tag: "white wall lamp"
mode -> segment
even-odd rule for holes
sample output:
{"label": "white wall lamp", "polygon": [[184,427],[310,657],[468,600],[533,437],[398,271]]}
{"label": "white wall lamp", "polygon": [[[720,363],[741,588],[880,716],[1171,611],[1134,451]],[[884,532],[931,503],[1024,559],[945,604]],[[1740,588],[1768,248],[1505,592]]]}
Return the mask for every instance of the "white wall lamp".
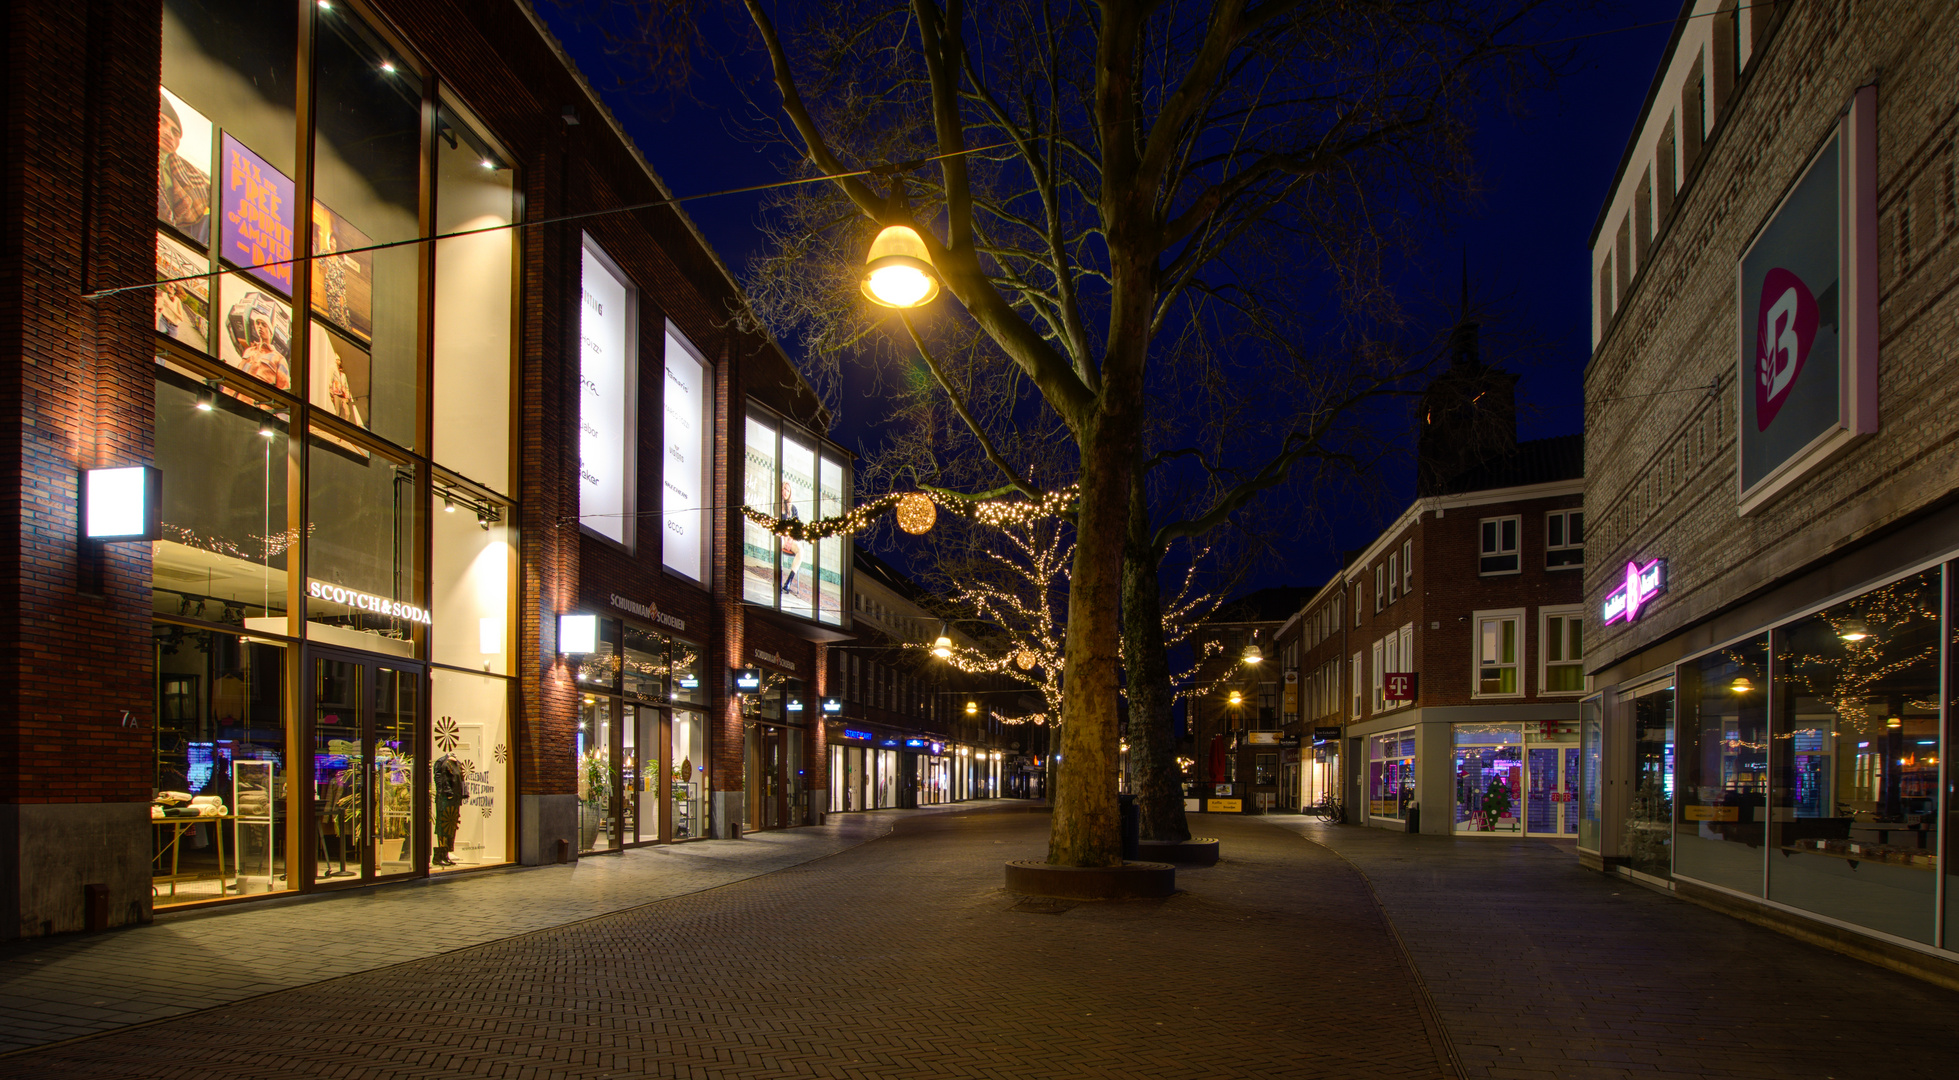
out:
{"label": "white wall lamp", "polygon": [[589,655],[598,652],[598,617],[593,614],[560,614],[558,638],[559,654],[567,656]]}
{"label": "white wall lamp", "polygon": [[82,535],[84,539],[104,543],[161,540],[161,518],[162,472],[153,466],[125,466],[82,470]]}

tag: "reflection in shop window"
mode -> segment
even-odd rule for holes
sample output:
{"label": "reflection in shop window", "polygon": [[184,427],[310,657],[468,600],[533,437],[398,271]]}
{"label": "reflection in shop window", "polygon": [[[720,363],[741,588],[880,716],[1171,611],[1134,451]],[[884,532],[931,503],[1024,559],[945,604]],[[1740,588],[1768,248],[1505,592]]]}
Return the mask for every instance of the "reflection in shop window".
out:
{"label": "reflection in shop window", "polygon": [[280,415],[223,385],[212,387],[172,366],[158,365],[155,389],[156,430],[155,461],[165,478],[161,516],[163,537],[152,545],[153,611],[155,615],[240,626],[264,633],[287,635],[287,569],[291,543],[287,520],[287,429]]}
{"label": "reflection in shop window", "polygon": [[1777,629],[1772,636],[1773,657],[1770,843],[1783,857],[1769,860],[1769,897],[1773,900],[1917,941],[1932,941],[1939,850],[1940,576],[1936,569],[1887,585]]}
{"label": "reflection in shop window", "polygon": [[1676,752],[1679,811],[1675,830],[1674,873],[1756,896],[1761,895],[1764,872],[1768,789],[1768,637],[1764,634],[1720,649],[1680,666],[1677,673],[1679,715]]}
{"label": "reflection in shop window", "polygon": [[[310,445],[308,510],[310,519],[307,614],[309,637],[324,642],[407,657],[416,656],[422,628],[432,621],[421,603],[421,582],[415,568],[421,525],[415,493],[415,466],[329,438],[315,438]],[[313,590],[315,582],[334,591]]]}

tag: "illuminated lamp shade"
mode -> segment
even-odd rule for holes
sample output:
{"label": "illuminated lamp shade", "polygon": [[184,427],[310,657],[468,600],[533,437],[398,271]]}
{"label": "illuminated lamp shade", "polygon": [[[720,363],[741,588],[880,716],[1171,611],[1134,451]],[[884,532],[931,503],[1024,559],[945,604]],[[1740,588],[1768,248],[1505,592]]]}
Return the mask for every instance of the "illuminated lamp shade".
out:
{"label": "illuminated lamp shade", "polygon": [[1744,694],[1752,692],[1756,689],[1751,680],[1746,677],[1738,677],[1731,683],[1729,688],[1731,692],[1738,694]]}
{"label": "illuminated lamp shade", "polygon": [[559,650],[562,655],[588,655],[598,652],[598,633],[597,616],[589,614],[564,614],[559,617]]}
{"label": "illuminated lamp shade", "polygon": [[931,531],[936,521],[936,505],[930,497],[921,492],[912,492],[901,496],[896,504],[895,515],[901,529],[910,535],[921,535]]}
{"label": "illuminated lamp shade", "polygon": [[1237,690],[1233,690],[1229,692],[1228,699],[1229,704],[1233,706],[1241,705],[1243,700],[1241,692]]}
{"label": "illuminated lamp shade", "polygon": [[967,715],[977,715],[979,708],[977,701],[973,700],[967,700],[965,707],[965,711]]}
{"label": "illuminated lamp shade", "polygon": [[948,659],[952,654],[952,643],[948,636],[942,633],[935,641],[931,649],[932,655],[941,659]]}
{"label": "illuminated lamp shade", "polygon": [[1030,649],[1022,647],[1015,654],[1014,663],[1023,671],[1032,669],[1036,663],[1036,657]]}
{"label": "illuminated lamp shade", "polygon": [[1870,636],[1869,626],[1860,618],[1853,617],[1844,621],[1838,628],[1839,637],[1845,641],[1856,642],[1864,640]]}
{"label": "illuminated lamp shade", "polygon": [[904,309],[916,307],[933,300],[939,289],[936,270],[921,237],[911,226],[893,225],[883,229],[871,244],[861,288],[867,297],[881,306]]}
{"label": "illuminated lamp shade", "polygon": [[1242,656],[1243,662],[1249,664],[1256,664],[1261,663],[1263,659],[1262,650],[1255,643],[1246,646]]}

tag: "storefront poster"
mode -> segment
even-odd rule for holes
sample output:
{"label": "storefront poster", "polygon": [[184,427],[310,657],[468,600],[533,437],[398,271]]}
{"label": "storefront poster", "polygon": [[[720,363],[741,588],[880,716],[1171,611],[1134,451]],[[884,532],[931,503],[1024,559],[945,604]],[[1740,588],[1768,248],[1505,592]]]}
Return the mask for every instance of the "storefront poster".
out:
{"label": "storefront poster", "polygon": [[580,311],[580,485],[579,512],[581,524],[596,534],[630,548],[634,534],[629,497],[632,467],[630,350],[632,346],[634,291],[587,235],[583,248]]}
{"label": "storefront poster", "polygon": [[310,286],[312,311],[332,322],[345,333],[364,344],[372,343],[373,253],[362,250],[374,243],[369,237],[316,199],[313,206],[314,259]]}
{"label": "storefront poster", "polygon": [[185,234],[201,247],[209,244],[210,176],[213,127],[209,120],[166,89],[160,88],[159,147],[157,214],[159,220]]}
{"label": "storefront poster", "polygon": [[208,271],[206,256],[160,233],[157,238],[157,278],[161,283],[155,290],[156,331],[200,351],[209,351],[210,292],[209,277],[192,277]]}
{"label": "storefront poster", "polygon": [[663,559],[665,567],[696,581],[705,580],[702,564],[706,516],[702,497],[707,406],[705,367],[669,327],[666,336],[662,483]]}
{"label": "storefront poster", "polygon": [[247,272],[284,296],[291,296],[295,212],[294,182],[227,133],[222,136],[222,182],[221,205],[224,222],[219,256],[239,268],[252,268]]}
{"label": "storefront poster", "polygon": [[290,389],[291,317],[289,306],[251,282],[232,273],[221,278],[222,330],[220,334],[220,356],[227,364],[280,389]]}
{"label": "storefront poster", "polygon": [[371,360],[369,354],[357,344],[318,321],[311,324],[310,383],[309,399],[314,405],[327,408],[342,420],[366,429],[371,393]]}
{"label": "storefront poster", "polygon": [[1866,88],[1744,253],[1738,266],[1739,332],[1738,404],[1739,492],[1744,513],[1754,508],[1857,437],[1875,429],[1875,92]]}

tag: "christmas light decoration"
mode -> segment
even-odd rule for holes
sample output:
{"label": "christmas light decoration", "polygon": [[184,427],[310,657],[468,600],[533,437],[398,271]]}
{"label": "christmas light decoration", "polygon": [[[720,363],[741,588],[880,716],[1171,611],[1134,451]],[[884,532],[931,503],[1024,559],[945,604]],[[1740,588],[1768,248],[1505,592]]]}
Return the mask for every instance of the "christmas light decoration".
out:
{"label": "christmas light decoration", "polygon": [[1014,661],[1017,667],[1023,671],[1031,670],[1035,666],[1037,659],[1033,651],[1023,645],[1014,653]]}
{"label": "christmas light decoration", "polygon": [[930,531],[936,522],[937,508],[932,499],[922,492],[911,492],[900,496],[896,504],[895,517],[900,528],[910,535],[922,535]]}

